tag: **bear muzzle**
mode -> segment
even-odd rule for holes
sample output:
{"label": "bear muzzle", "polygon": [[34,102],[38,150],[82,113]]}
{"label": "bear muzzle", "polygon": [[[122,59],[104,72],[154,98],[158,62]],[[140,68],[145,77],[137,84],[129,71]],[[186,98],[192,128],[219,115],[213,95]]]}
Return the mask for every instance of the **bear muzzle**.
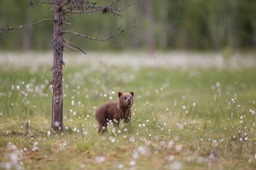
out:
{"label": "bear muzzle", "polygon": [[130,106],[133,104],[133,100],[132,99],[128,99],[127,103],[129,107]]}

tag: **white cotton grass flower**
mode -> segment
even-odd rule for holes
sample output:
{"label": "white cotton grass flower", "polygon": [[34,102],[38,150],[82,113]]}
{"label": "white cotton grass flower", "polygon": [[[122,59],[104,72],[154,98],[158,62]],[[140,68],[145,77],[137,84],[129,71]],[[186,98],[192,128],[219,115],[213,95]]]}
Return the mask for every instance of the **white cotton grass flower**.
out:
{"label": "white cotton grass flower", "polygon": [[139,153],[136,151],[134,151],[133,154],[133,158],[136,159],[139,157]]}
{"label": "white cotton grass flower", "polygon": [[170,142],[169,140],[169,143],[167,145],[168,148],[172,148],[174,143],[175,142],[171,140]]}
{"label": "white cotton grass flower", "polygon": [[166,159],[166,160],[170,161],[170,162],[174,160],[175,156],[173,155],[169,155],[171,156],[167,156]]}
{"label": "white cotton grass flower", "polygon": [[183,151],[182,150],[182,145],[177,145],[176,147],[176,151],[179,152]]}
{"label": "white cotton grass flower", "polygon": [[38,143],[37,141],[33,143],[32,151],[35,152],[39,150]]}
{"label": "white cotton grass flower", "polygon": [[147,155],[149,152],[149,150],[147,146],[139,146],[137,150],[139,154],[140,153],[142,155]]}
{"label": "white cotton grass flower", "polygon": [[134,143],[135,141],[135,137],[131,136],[129,139],[129,141]]}
{"label": "white cotton grass flower", "polygon": [[82,133],[84,138],[85,137],[88,135],[88,132],[84,127]]}
{"label": "white cotton grass flower", "polygon": [[103,156],[97,156],[95,159],[96,163],[101,163],[105,161],[107,159]]}
{"label": "white cotton grass flower", "polygon": [[124,167],[124,165],[123,164],[119,164],[118,167],[118,169],[123,169]]}
{"label": "white cotton grass flower", "polygon": [[179,161],[175,161],[170,164],[170,169],[173,170],[179,170],[183,168],[183,163]]}
{"label": "white cotton grass flower", "polygon": [[136,165],[136,161],[135,160],[131,160],[129,163],[130,166],[135,166]]}
{"label": "white cotton grass flower", "polygon": [[113,137],[109,137],[109,140],[113,143],[117,142],[115,141],[117,140]]}

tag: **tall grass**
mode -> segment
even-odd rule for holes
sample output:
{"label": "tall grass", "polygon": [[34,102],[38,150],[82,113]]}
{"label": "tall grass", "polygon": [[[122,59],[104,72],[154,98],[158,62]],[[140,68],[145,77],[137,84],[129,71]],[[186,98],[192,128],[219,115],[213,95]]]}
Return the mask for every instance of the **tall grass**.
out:
{"label": "tall grass", "polygon": [[[256,169],[256,138],[255,134],[256,104],[256,78],[255,68],[227,69],[202,69],[190,68],[186,69],[178,68],[174,69],[147,67],[134,68],[127,66],[112,66],[102,64],[98,66],[90,65],[69,65],[64,68],[64,118],[65,132],[60,135],[53,135],[49,134],[51,115],[51,66],[41,66],[36,69],[27,67],[13,68],[0,67],[0,151],[0,168],[17,167],[22,167],[26,169],[57,169],[61,168],[68,169],[182,169]],[[110,125],[107,133],[102,135],[97,134],[97,124],[94,118],[94,113],[97,106],[107,101],[117,101],[117,91],[135,91],[135,104],[132,109],[134,113],[131,124],[122,124],[118,129]]]}

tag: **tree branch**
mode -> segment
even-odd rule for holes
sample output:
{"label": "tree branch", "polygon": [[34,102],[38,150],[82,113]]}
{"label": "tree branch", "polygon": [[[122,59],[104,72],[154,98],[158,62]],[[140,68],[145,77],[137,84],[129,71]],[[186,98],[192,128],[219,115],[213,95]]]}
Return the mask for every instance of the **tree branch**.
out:
{"label": "tree branch", "polygon": [[[121,11],[120,9],[110,8],[101,7],[96,7],[96,8],[89,10],[78,11],[80,10],[73,11],[70,11],[66,13],[75,14],[84,14],[88,13],[103,12],[101,13],[106,14],[110,13],[117,16],[121,16],[121,14],[119,12]],[[117,10],[118,12],[116,12]]]}
{"label": "tree branch", "polygon": [[[73,10],[73,8],[69,9],[70,10],[66,12],[72,14],[82,14],[89,13],[102,12],[103,14],[107,14],[112,13],[112,14],[117,16],[121,16],[121,14],[120,14],[122,10],[118,8],[114,7],[111,6],[115,6],[113,5],[117,4],[121,1],[119,0],[114,0],[114,1],[110,3],[105,5],[106,6],[96,6],[95,4],[93,5],[89,5],[83,8],[80,8],[80,10]],[[83,10],[86,9],[88,10]]]}
{"label": "tree branch", "polygon": [[42,3],[53,5],[54,3],[54,1],[52,0],[41,0]]}
{"label": "tree branch", "polygon": [[77,45],[76,44],[65,39],[64,40],[64,45],[67,49],[68,48],[72,50],[79,51],[85,54],[86,56],[86,52]]}
{"label": "tree branch", "polygon": [[29,0],[29,3],[32,7],[39,6],[40,3],[53,5],[54,3],[54,1],[52,0]]}
{"label": "tree branch", "polygon": [[35,22],[22,25],[11,27],[1,27],[0,30],[0,34],[2,34],[4,32],[11,31],[15,31],[19,29],[28,28],[30,28],[38,25],[42,23],[49,22],[51,22],[55,20],[53,19],[43,19]]}
{"label": "tree branch", "polygon": [[110,41],[119,36],[123,34],[125,30],[123,29],[122,29],[117,33],[108,37],[103,38],[101,37],[94,37],[85,35],[71,30],[64,30],[63,33],[67,33],[72,34],[79,37],[91,40],[104,41]]}

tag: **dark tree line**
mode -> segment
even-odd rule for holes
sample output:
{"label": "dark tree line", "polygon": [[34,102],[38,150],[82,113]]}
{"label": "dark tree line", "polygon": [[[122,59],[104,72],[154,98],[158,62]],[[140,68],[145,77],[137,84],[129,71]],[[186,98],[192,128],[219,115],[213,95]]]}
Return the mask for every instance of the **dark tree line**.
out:
{"label": "dark tree line", "polygon": [[[147,16],[147,19],[145,23],[145,29],[151,29],[150,32],[152,32],[154,38],[152,40],[157,48],[170,49],[168,48],[189,49],[201,49],[205,50],[210,49],[219,50],[225,48],[235,49],[254,48],[256,47],[256,1],[252,0],[237,1],[229,0],[176,0],[154,1],[150,3],[146,0],[139,1],[133,0],[135,7],[132,9],[137,11],[137,16],[141,21],[143,17]],[[143,45],[143,36],[141,39],[136,41],[138,44]],[[144,36],[144,40],[147,40],[148,36]],[[149,30],[144,33],[147,34]]]}
{"label": "dark tree line", "polygon": [[[123,17],[109,17],[108,10],[105,10],[104,16],[102,16],[102,11],[95,15],[90,15],[91,11],[87,11],[89,15],[80,15],[82,13],[74,10],[66,19],[72,20],[73,25],[70,25],[70,29],[81,32],[86,28],[88,35],[97,35],[106,36],[111,34],[114,28],[124,24],[128,21],[135,20],[138,28],[131,31],[131,34],[124,37],[123,42],[117,46],[110,43],[105,43],[99,48],[97,42],[88,42],[78,38],[76,41],[82,48],[94,50],[121,48],[127,49],[132,48],[142,48],[146,47],[150,48],[171,49],[177,48],[182,49],[201,49],[205,50],[229,48],[233,49],[256,48],[256,0],[207,0],[163,0],[159,1],[147,0],[129,0],[119,4],[119,8],[124,8],[129,5],[128,10],[122,14]],[[0,26],[11,25],[17,25],[30,22],[43,16],[46,18],[50,17],[52,12],[44,2],[41,6],[36,5],[39,0],[34,0],[34,7],[30,7],[26,0],[2,0],[0,3]],[[51,39],[47,36],[52,30],[52,26],[47,23],[35,29],[27,29],[26,31],[10,34],[0,36],[0,50],[21,49],[49,49],[51,46]],[[100,0],[94,0],[99,6],[105,1]],[[65,37],[69,38],[73,36],[67,34]],[[119,11],[117,13],[111,15],[121,15]],[[79,14],[74,16],[74,13]]]}

